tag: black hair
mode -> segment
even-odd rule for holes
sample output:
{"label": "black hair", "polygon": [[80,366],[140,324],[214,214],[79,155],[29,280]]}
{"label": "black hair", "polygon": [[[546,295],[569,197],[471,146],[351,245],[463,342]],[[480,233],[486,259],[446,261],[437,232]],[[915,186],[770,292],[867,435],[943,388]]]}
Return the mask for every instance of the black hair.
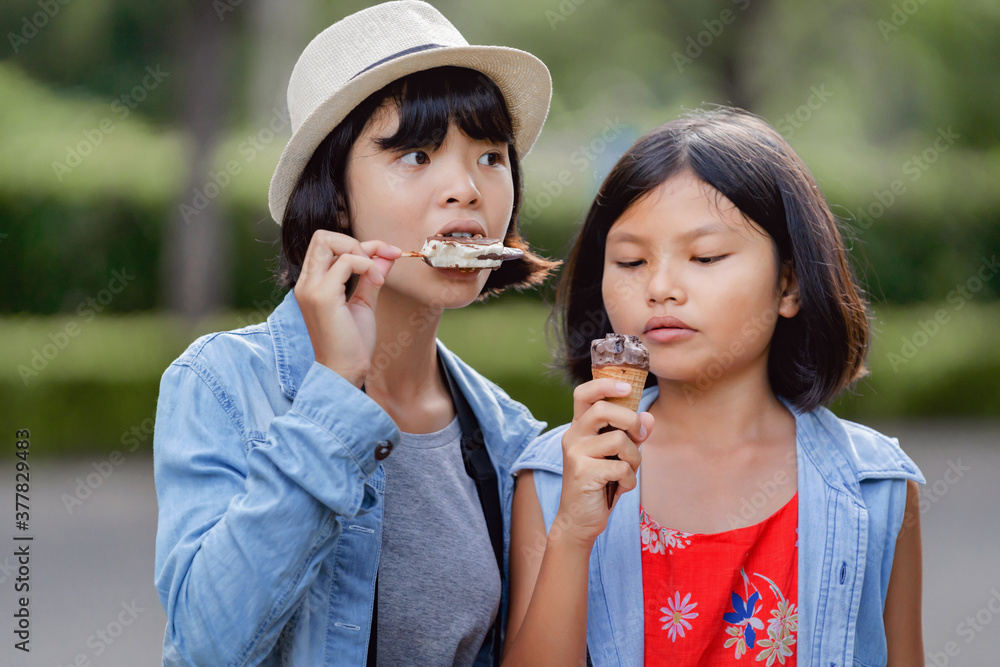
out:
{"label": "black hair", "polygon": [[504,244],[525,251],[522,259],[505,262],[491,273],[480,295],[481,299],[512,287],[522,289],[539,285],[559,263],[533,253],[518,231],[518,213],[523,189],[518,158],[514,146],[513,123],[503,94],[489,77],[472,69],[448,66],[418,72],[396,80],[371,95],[353,109],[319,145],[304,169],[288,201],[283,217],[281,236],[282,246],[276,278],[283,287],[292,288],[297,281],[308,245],[315,231],[324,229],[352,235],[350,207],[346,194],[347,159],[354,144],[378,109],[392,104],[399,112],[399,126],[393,135],[379,140],[380,147],[389,150],[441,146],[452,122],[470,138],[507,144],[514,187],[514,204]]}
{"label": "black hair", "polygon": [[612,332],[601,292],[606,239],[611,226],[633,203],[675,175],[687,169],[732,202],[747,219],[757,224],[772,238],[780,265],[793,269],[798,283],[800,310],[793,318],[778,318],[767,363],[769,379],[774,392],[802,410],[810,410],[830,400],[865,373],[865,360],[870,336],[867,304],[851,269],[837,223],[809,170],[781,135],[762,119],[741,110],[724,107],[700,111],[663,125],[638,140],[616,164],[601,187],[577,237],[558,287],[553,321],[560,334],[559,363],[577,383],[591,378],[590,340]]}

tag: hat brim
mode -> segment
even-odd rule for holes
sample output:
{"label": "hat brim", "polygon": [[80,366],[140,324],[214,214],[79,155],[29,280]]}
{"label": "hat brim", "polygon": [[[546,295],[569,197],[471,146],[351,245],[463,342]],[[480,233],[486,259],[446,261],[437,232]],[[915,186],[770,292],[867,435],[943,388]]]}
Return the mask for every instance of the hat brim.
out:
{"label": "hat brim", "polygon": [[513,121],[514,146],[519,158],[525,157],[537,140],[548,112],[552,91],[551,78],[545,65],[533,55],[515,48],[496,46],[445,46],[410,54],[386,62],[356,76],[312,111],[294,132],[283,151],[271,180],[269,190],[269,208],[272,218],[280,225],[289,199],[303,170],[317,147],[326,137],[353,109],[370,95],[397,79],[416,72],[443,66],[465,67],[481,72],[494,81],[504,96]]}

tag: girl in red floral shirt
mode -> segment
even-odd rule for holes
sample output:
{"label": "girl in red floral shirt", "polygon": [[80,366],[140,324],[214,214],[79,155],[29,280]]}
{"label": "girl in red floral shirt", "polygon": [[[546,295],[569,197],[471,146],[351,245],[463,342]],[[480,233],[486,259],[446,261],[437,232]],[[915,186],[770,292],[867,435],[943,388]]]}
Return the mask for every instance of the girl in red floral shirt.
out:
{"label": "girl in red floral shirt", "polygon": [[[863,374],[869,331],[865,300],[855,282],[837,224],[809,171],[779,134],[762,120],[739,110],[719,109],[668,123],[639,140],[612,169],[587,216],[560,281],[556,313],[563,343],[562,360],[576,383],[573,423],[544,435],[523,457],[515,493],[511,539],[511,604],[505,660],[517,665],[583,665],[589,649],[596,665],[794,665],[801,652],[806,663],[918,665],[922,660],[918,470],[889,438],[840,420],[821,407]],[[639,414],[602,399],[629,394],[630,386],[591,377],[590,341],[611,332],[638,336],[649,350],[650,373]],[[607,482],[619,482],[614,509],[608,510],[604,492]],[[621,494],[641,488],[623,504]]]}

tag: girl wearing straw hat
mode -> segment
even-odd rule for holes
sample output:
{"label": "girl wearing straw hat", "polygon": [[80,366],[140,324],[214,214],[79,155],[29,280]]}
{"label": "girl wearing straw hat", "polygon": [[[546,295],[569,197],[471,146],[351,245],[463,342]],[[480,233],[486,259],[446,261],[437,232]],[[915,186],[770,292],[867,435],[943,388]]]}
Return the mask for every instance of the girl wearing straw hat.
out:
{"label": "girl wearing straw hat", "polygon": [[[274,173],[269,192],[269,211],[283,229],[279,280],[292,290],[265,323],[200,338],[166,370],[161,383],[154,447],[159,516],[154,578],[167,618],[162,663],[172,665],[362,665],[385,664],[498,664],[507,602],[508,527],[513,489],[512,462],[544,425],[435,340],[441,312],[508,289],[538,285],[556,264],[532,253],[518,233],[519,164],[538,136],[548,109],[552,85],[545,65],[529,54],[500,46],[471,46],[433,6],[408,0],[373,6],[327,28],[306,47],[292,73],[287,93],[293,132]],[[401,249],[419,249],[427,236],[474,236],[478,234],[524,252],[495,270],[457,271],[401,258]]]}

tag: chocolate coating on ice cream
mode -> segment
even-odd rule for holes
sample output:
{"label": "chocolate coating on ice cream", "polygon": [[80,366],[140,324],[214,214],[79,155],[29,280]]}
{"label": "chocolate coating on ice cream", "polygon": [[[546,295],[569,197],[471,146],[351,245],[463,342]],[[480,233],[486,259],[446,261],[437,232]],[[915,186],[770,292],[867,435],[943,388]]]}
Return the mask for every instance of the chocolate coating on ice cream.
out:
{"label": "chocolate coating on ice cream", "polygon": [[649,371],[649,358],[648,351],[637,336],[610,333],[603,339],[596,339],[591,342],[591,349],[592,367],[611,366],[630,366]]}

